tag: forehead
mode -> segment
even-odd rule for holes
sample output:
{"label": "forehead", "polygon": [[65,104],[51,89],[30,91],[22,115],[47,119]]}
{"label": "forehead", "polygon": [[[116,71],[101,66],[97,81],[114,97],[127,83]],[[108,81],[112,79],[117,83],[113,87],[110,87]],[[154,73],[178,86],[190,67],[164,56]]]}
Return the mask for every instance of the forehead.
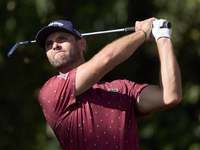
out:
{"label": "forehead", "polygon": [[62,32],[58,31],[60,32],[54,32],[52,33],[47,37],[45,42],[53,40],[61,36],[67,36],[68,37],[73,36],[71,33],[67,32]]}

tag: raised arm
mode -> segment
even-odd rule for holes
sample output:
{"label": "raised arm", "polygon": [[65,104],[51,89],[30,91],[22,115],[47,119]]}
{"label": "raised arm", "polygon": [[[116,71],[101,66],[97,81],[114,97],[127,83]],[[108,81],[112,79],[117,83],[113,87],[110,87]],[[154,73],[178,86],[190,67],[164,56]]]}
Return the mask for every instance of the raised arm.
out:
{"label": "raised arm", "polygon": [[116,66],[124,61],[130,57],[134,52],[145,40],[149,40],[151,38],[150,35],[152,27],[152,21],[156,19],[154,18],[150,18],[150,19],[143,21],[141,27],[139,28],[143,30],[137,30],[137,31],[133,33],[123,37],[111,43],[106,46],[90,60],[77,68],[76,81],[76,95],[80,95],[81,94],[87,90],[97,82],[106,74],[112,69]]}
{"label": "raised arm", "polygon": [[[155,86],[151,85],[145,88],[140,95],[137,102],[137,106],[140,112],[147,113],[157,111],[171,107],[176,105],[181,101],[182,97],[182,93],[181,76],[178,63],[177,62],[172,42],[171,38],[167,36],[159,37],[155,37],[157,42],[158,51],[160,60],[160,84],[159,86]],[[159,31],[157,32],[161,32],[163,31]]]}

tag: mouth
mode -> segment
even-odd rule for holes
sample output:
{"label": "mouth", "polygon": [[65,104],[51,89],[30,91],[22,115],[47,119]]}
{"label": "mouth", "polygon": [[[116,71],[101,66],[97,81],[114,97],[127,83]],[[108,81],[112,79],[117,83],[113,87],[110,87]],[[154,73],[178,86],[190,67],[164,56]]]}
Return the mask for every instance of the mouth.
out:
{"label": "mouth", "polygon": [[61,58],[59,57],[64,57],[66,53],[63,51],[59,51],[54,54],[54,59]]}

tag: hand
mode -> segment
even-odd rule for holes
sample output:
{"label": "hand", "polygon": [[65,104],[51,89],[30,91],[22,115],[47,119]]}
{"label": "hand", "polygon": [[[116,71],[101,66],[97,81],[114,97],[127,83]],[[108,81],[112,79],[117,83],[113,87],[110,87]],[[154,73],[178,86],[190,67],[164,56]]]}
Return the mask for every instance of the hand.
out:
{"label": "hand", "polygon": [[156,18],[152,18],[142,21],[136,21],[135,26],[135,31],[137,32],[139,30],[144,30],[142,31],[146,32],[146,41],[149,41],[152,37],[151,38],[152,28],[152,22],[156,20]]}
{"label": "hand", "polygon": [[154,37],[156,42],[157,42],[158,39],[162,37],[172,38],[171,37],[172,31],[171,27],[170,29],[168,28],[162,28],[164,22],[168,22],[166,21],[168,20],[161,19],[153,21],[153,26],[152,33]]}

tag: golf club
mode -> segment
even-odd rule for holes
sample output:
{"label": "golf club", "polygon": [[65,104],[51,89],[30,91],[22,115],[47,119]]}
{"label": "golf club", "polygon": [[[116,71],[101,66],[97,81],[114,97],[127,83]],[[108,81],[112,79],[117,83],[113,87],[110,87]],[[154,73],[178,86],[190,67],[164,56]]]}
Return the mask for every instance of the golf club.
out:
{"label": "golf club", "polygon": [[[125,28],[117,29],[102,31],[93,32],[87,33],[83,33],[82,36],[85,37],[83,36],[96,35],[110,33],[125,32],[132,32],[130,31],[134,32],[135,31],[135,27],[127,27]],[[10,50],[7,55],[9,58],[17,48],[19,45],[29,44],[37,42],[35,41],[37,40],[32,40],[30,41],[24,41],[16,43]],[[172,26],[170,22],[164,22],[162,27],[160,28],[171,28],[171,26]]]}

